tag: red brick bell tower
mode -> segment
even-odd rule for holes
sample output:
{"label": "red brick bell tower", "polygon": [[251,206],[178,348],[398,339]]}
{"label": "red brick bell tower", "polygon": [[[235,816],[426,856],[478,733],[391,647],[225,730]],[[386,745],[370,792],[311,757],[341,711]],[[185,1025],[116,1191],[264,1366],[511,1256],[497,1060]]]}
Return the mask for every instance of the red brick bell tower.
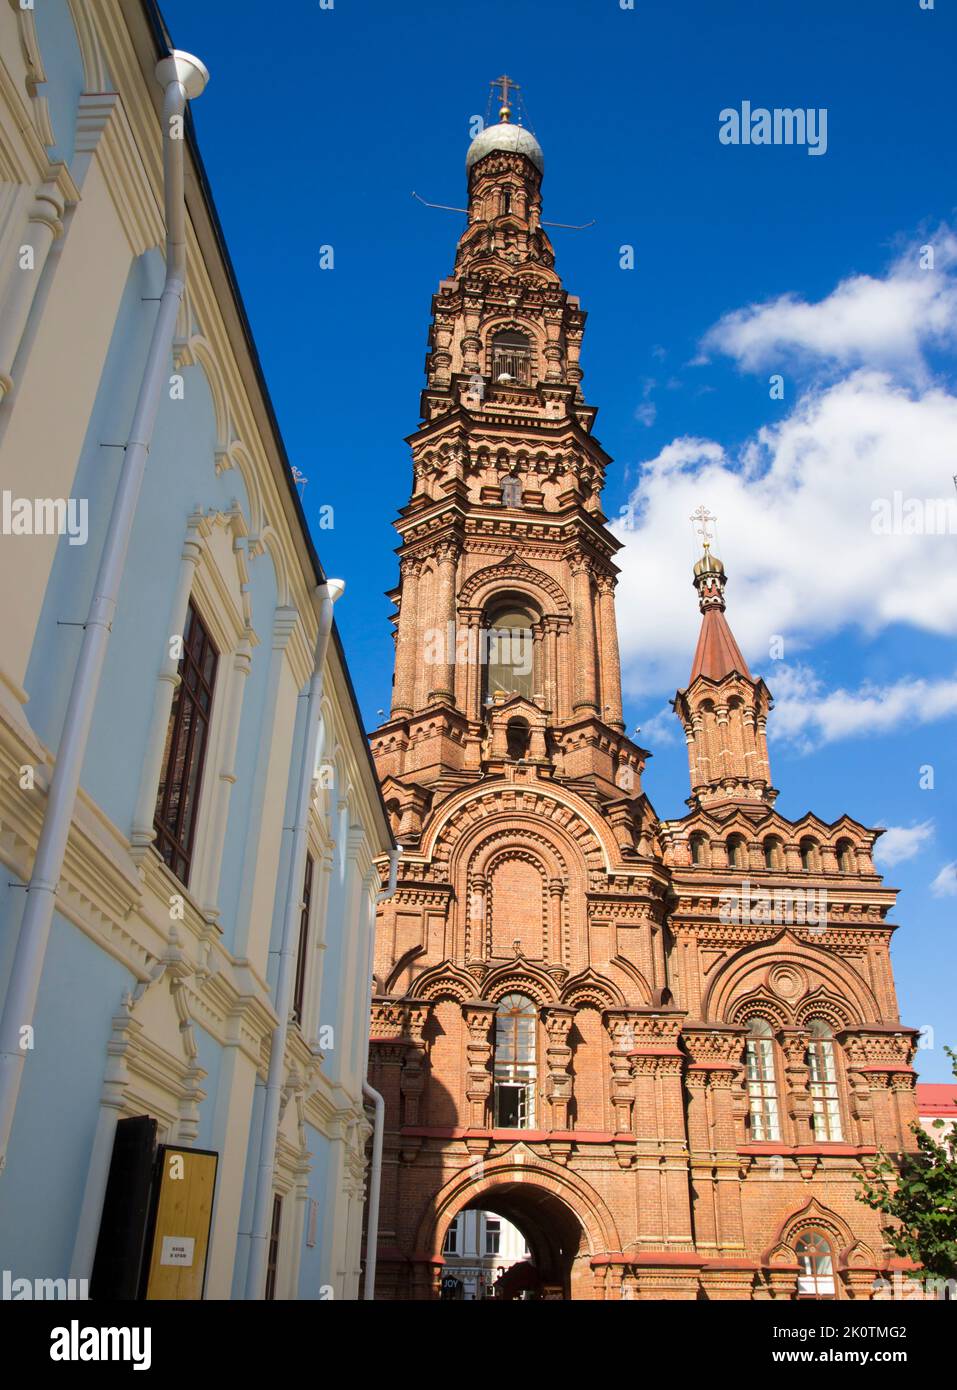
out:
{"label": "red brick bell tower", "polygon": [[[580,354],[586,314],[561,283],[541,215],[542,151],[530,131],[512,121],[505,82],[500,120],[473,139],[467,155],[468,216],[452,272],[434,295],[421,423],[412,436],[413,494],[400,514],[394,691],[390,717],[370,738],[385,797],[402,850],[396,894],[382,905],[377,928],[370,1078],[387,1102],[377,1273],[378,1298],[436,1297],[448,1225],[467,1206],[499,1213],[524,1231],[545,1297],[793,1297],[814,1172],[829,1161],[843,1183],[840,1202],[822,1185],[815,1227],[861,1269],[883,1260],[874,1214],[855,1207],[850,1179],[861,1146],[902,1129],[907,1103],[872,1102],[875,1069],[889,1097],[912,1086],[911,1035],[897,1023],[883,918],[891,902],[868,857],[875,835],[853,821],[785,823],[774,811],[765,730],[771,695],[749,672],[724,618],[724,570],[707,549],[696,575],[704,621],[691,681],[675,702],[690,745],[693,808],[685,819],[660,823],[640,787],[646,753],[625,737],[614,604],[617,543],[600,508],[608,457],[592,432],[597,411],[582,396]],[[797,872],[806,839],[815,839],[814,882],[848,874],[843,937],[832,953],[806,922],[788,929],[721,923],[721,892],[738,894],[746,863],[753,879],[777,883]],[[838,1110],[821,1160],[812,1117],[828,1104],[836,1047],[841,1051]],[[751,1128],[755,1068],[770,1064],[776,1126],[763,1110]],[[766,1132],[789,1181],[766,1186]],[[771,1053],[748,1025],[759,1015],[771,1030]]]}

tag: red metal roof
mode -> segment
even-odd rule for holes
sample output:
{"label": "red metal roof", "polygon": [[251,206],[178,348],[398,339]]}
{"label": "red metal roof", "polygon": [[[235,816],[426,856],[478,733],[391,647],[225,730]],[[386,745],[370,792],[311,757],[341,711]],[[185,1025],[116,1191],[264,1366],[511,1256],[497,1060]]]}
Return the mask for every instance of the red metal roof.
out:
{"label": "red metal roof", "polygon": [[705,610],[693,663],[689,685],[701,675],[718,682],[731,672],[736,671],[751,681],[751,673],[721,609],[712,606]]}
{"label": "red metal roof", "polygon": [[930,1115],[957,1118],[957,1084],[947,1083],[918,1083],[916,1087],[918,1112],[922,1116]]}

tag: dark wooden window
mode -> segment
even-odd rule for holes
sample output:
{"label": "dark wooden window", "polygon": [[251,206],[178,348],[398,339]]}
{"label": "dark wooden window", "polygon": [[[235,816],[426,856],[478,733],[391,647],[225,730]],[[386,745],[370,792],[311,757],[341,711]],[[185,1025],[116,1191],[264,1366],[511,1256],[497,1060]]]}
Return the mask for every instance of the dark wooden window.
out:
{"label": "dark wooden window", "polygon": [[278,1194],[274,1194],[268,1252],[267,1270],[264,1300],[270,1301],[274,1300],[276,1287],[282,1210],[282,1197]]}
{"label": "dark wooden window", "polygon": [[302,1018],[306,969],[308,935],[314,864],[312,857],[307,853],[306,858],[302,899],[303,903],[300,926],[293,1004],[293,1018],[301,1024]]}
{"label": "dark wooden window", "polygon": [[203,769],[208,739],[218,655],[207,630],[190,601],[183,636],[183,653],[178,667],[180,680],[173,699],[155,811],[156,846],[169,868],[184,884],[188,883]]}

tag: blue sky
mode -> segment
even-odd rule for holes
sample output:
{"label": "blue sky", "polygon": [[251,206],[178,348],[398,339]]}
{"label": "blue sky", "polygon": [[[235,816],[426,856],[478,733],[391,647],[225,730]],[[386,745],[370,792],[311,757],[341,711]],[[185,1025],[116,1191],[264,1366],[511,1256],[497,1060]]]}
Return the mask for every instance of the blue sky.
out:
{"label": "blue sky", "polygon": [[[954,731],[957,714],[957,534],[875,535],[874,510],[886,499],[952,498],[957,462],[957,255],[954,154],[957,16],[943,0],[927,11],[915,0],[637,1],[633,11],[612,0],[467,4],[294,0],[268,10],[250,0],[164,0],[173,41],[205,59],[213,78],[194,114],[205,161],[290,456],[309,479],[303,499],[326,570],[348,580],[337,614],[368,728],[390,701],[389,589],[397,579],[391,521],[410,493],[407,436],[417,425],[431,294],[451,268],[462,217],[421,207],[410,195],[462,207],[470,118],[486,113],[489,79],[506,70],[521,83],[529,119],[546,153],[545,217],[595,227],[554,234],[559,272],[590,313],[583,354],[585,396],[601,410],[595,431],[613,457],[604,504],[625,543],[618,603],[629,723],[654,753],[644,783],[661,817],[681,815],[688,790],[686,758],[666,702],[689,670],[698,617],[688,572],[695,554],[688,514],[701,501],[718,515],[717,548],[729,569],[729,617],[749,659],[777,696],[771,764],[783,814],[850,815],[887,828],[886,881],[901,888],[894,959],[904,1021],[934,1032],[917,1059],[923,1080],[951,1079],[942,1044],[957,1045],[957,874]],[[827,109],[827,153],[796,147],[720,144],[719,111],[751,106]],[[621,247],[634,247],[635,269],[621,269]],[[318,529],[322,506],[334,508],[334,527]],[[333,247],[334,269],[320,270],[321,247]],[[783,399],[771,399],[770,376],[783,377]]]}

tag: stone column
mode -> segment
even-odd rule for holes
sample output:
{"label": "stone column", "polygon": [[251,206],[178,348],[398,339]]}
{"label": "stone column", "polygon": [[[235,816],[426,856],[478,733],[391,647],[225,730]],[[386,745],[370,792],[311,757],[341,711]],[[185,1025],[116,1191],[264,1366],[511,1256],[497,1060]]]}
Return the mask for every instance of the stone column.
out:
{"label": "stone column", "polygon": [[465,331],[462,339],[463,371],[467,374],[477,375],[481,373],[480,353],[481,349],[481,338],[478,332],[481,308],[481,299],[467,294],[464,305],[464,325]]}
{"label": "stone column", "polygon": [[435,618],[442,634],[442,660],[432,668],[427,703],[443,703],[455,706],[454,680],[456,605],[456,578],[458,555],[458,549],[453,543],[443,542],[437,550]]}
{"label": "stone column", "polygon": [[447,313],[441,314],[437,313],[435,317],[435,333],[432,357],[432,385],[438,387],[449,386],[451,379],[451,371],[452,355],[450,350],[454,323],[454,315]]}
{"label": "stone column", "polygon": [[568,1044],[568,1037],[575,1014],[575,1009],[559,1006],[551,1006],[543,1012],[543,1021],[547,1036],[546,1057],[547,1071],[545,1085],[545,1098],[551,1107],[551,1129],[560,1131],[567,1130],[569,1125],[568,1113],[573,1091],[573,1082],[570,1067],[572,1052]]}
{"label": "stone column", "polygon": [[464,938],[464,957],[467,964],[486,959],[486,935],[488,888],[486,876],[482,874],[470,875],[468,886],[468,898]]}
{"label": "stone column", "polygon": [[543,622],[544,636],[544,669],[542,679],[542,685],[546,706],[555,718],[559,717],[558,672],[557,637],[557,625],[553,619],[545,618]]}
{"label": "stone column", "polygon": [[467,660],[464,684],[463,711],[469,720],[478,721],[482,719],[481,696],[481,679],[482,669],[481,656],[480,627],[482,614],[480,609],[464,609],[460,612],[467,628]]}
{"label": "stone column", "polygon": [[62,235],[65,199],[58,185],[59,171],[66,166],[58,165],[49,169],[47,181],[38,188],[28,214],[28,223],[22,243],[16,251],[14,262],[3,291],[0,319],[0,399],[13,388],[12,369],[45,264],[54,242]]}
{"label": "stone column", "polygon": [[565,965],[562,932],[563,902],[565,890],[565,882],[559,878],[549,879],[548,890],[549,894],[548,933],[546,940],[546,957],[551,965]]}
{"label": "stone column", "polygon": [[614,579],[610,576],[601,576],[598,581],[599,591],[599,638],[602,656],[602,718],[608,723],[623,730],[624,726],[622,710],[620,659],[614,601]]}
{"label": "stone column", "polygon": [[493,1121],[490,1108],[493,1081],[492,1062],[493,1048],[491,1034],[495,1019],[495,1005],[487,1001],[473,1000],[463,1004],[463,1015],[468,1030],[466,1096],[468,1104],[468,1124],[470,1128],[488,1129]]}
{"label": "stone column", "polygon": [[423,1031],[431,1011],[431,1004],[405,1006],[408,1010],[406,1027],[408,1039],[405,1050],[400,1080],[400,1087],[403,1104],[402,1122],[404,1126],[414,1126],[420,1124],[420,1103],[426,1080],[426,1047]]}
{"label": "stone column", "polygon": [[807,1061],[809,1035],[806,1029],[793,1027],[781,1029],[779,1037],[785,1060],[785,1096],[786,1108],[793,1127],[793,1141],[797,1146],[815,1143],[811,1120],[813,1104],[809,1088],[809,1069]]}
{"label": "stone column", "polygon": [[561,309],[546,309],[545,314],[546,342],[544,353],[546,362],[545,371],[545,380],[550,383],[557,383],[562,381],[562,352],[560,343],[561,327]]}
{"label": "stone column", "polygon": [[613,1110],[615,1131],[622,1134],[633,1134],[633,1116],[635,1101],[635,1084],[633,1079],[630,1054],[635,1048],[635,1025],[627,1010],[606,1013],[605,1024],[611,1036],[610,1064],[612,1073],[610,1091]]}
{"label": "stone column", "polygon": [[413,713],[415,681],[420,643],[418,629],[417,601],[419,580],[422,566],[419,560],[405,558],[400,561],[401,587],[391,718],[405,717]]}
{"label": "stone column", "polygon": [[592,601],[590,567],[584,558],[579,557],[570,562],[573,579],[573,627],[575,638],[577,698],[573,698],[573,711],[598,713],[594,616]]}

